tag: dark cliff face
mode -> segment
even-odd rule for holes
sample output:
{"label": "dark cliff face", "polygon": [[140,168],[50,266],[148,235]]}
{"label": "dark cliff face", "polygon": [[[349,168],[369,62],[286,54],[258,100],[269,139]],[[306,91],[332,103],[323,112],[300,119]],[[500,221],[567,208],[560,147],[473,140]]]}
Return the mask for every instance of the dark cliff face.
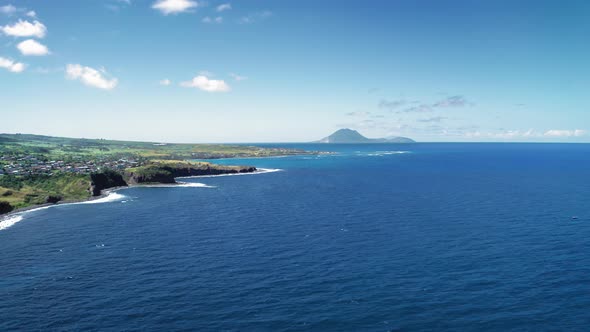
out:
{"label": "dark cliff face", "polygon": [[[88,187],[88,178],[78,179],[76,180],[82,180],[80,190],[83,197],[87,189],[91,196],[100,196],[103,190],[111,188],[128,186],[128,184],[142,184],[151,183],[174,184],[177,177],[246,173],[256,172],[257,168],[249,166],[232,166],[216,165],[207,163],[173,162],[164,161],[162,162],[156,162],[144,166],[128,169],[124,174],[111,170],[107,170],[100,172],[90,174],[90,187]],[[63,201],[64,197],[56,190],[57,194],[51,193],[45,197],[38,194],[27,194],[24,201],[30,205],[49,203],[54,204]],[[14,207],[7,202],[0,200],[0,215],[13,211]],[[4,197],[11,196],[14,192],[7,190],[0,197]],[[73,199],[81,199],[77,197]]]}
{"label": "dark cliff face", "polygon": [[62,196],[56,195],[50,195],[45,198],[45,202],[48,203],[54,204],[60,202],[63,198]]}
{"label": "dark cliff face", "polygon": [[171,171],[164,168],[154,167],[149,167],[135,172],[125,171],[125,178],[129,184],[152,183],[156,183],[171,184],[176,182],[175,177]]}
{"label": "dark cliff face", "polygon": [[9,203],[4,201],[0,201],[0,214],[4,214],[10,212],[14,209]]}
{"label": "dark cliff face", "polygon": [[208,175],[213,175],[256,172],[256,168],[248,166],[232,166],[214,165],[206,163],[199,164],[197,163],[177,163],[159,164],[155,163],[146,166],[130,169],[121,174],[115,171],[108,170],[98,173],[91,174],[91,186],[90,191],[93,196],[99,196],[103,190],[110,188],[117,187],[128,186],[128,184],[139,184],[152,183],[171,184],[176,183],[175,178],[180,177]]}
{"label": "dark cliff face", "polygon": [[176,183],[175,178],[180,177],[227,174],[246,173],[256,172],[256,168],[247,166],[228,166],[204,164],[202,165],[193,165],[180,164],[176,165],[149,165],[133,171],[128,171],[124,174],[129,184],[154,183]]}
{"label": "dark cliff face", "polygon": [[115,171],[108,170],[100,173],[94,173],[90,175],[91,179],[91,187],[90,189],[92,196],[99,196],[102,190],[110,188],[123,186],[127,186],[127,184],[123,178],[123,176]]}

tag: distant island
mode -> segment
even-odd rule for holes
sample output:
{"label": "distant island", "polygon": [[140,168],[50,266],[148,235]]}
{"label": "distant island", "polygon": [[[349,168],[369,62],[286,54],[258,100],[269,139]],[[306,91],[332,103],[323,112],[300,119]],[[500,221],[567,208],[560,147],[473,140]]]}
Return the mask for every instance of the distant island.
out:
{"label": "distant island", "polygon": [[69,138],[22,134],[0,134],[0,215],[17,210],[34,206],[91,199],[101,196],[104,190],[111,188],[145,184],[176,183],[176,177],[257,172],[257,168],[250,166],[224,166],[196,160],[194,159],[241,158],[312,154],[319,153],[296,149],[276,148],[241,145],[213,144],[178,144],[155,142],[141,142]]}
{"label": "distant island", "polygon": [[400,137],[378,138],[374,139],[368,138],[359,133],[358,131],[346,128],[338,130],[332,134],[318,141],[313,142],[316,143],[328,143],[332,144],[347,143],[415,143],[415,141],[409,138],[404,137]]}

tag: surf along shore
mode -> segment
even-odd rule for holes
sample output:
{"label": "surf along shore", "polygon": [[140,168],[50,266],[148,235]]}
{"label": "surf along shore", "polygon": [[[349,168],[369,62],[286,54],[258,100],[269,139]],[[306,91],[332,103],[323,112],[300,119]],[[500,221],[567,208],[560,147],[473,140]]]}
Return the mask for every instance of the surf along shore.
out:
{"label": "surf along shore", "polygon": [[[199,183],[186,182],[182,181],[178,181],[174,183],[150,183],[130,184],[126,186],[121,186],[109,188],[102,190],[98,196],[93,196],[86,199],[74,200],[66,200],[55,203],[49,203],[31,206],[14,210],[6,214],[0,215],[0,231],[4,230],[23,220],[26,213],[62,205],[82,204],[104,203],[120,200],[126,197],[115,193],[121,190],[140,187],[156,188],[191,187],[215,188],[214,186],[210,186]],[[251,175],[271,173],[282,171],[281,169],[271,169],[260,168],[245,172],[231,172],[216,174],[209,174],[178,177],[183,179],[190,178],[202,178],[226,176]]]}
{"label": "surf along shore", "polygon": [[[107,198],[112,194],[120,190],[139,187],[156,188],[160,187],[163,188],[168,188],[177,186],[180,187],[184,187],[191,182],[177,181],[176,183],[170,184],[146,183],[148,184],[131,184],[127,186],[122,186],[114,187],[102,190],[99,196],[92,196],[85,199],[73,200],[65,200],[54,203],[48,203],[30,206],[13,210],[13,211],[0,215],[0,224],[5,220],[24,213],[30,211],[56,206],[73,204],[91,202]],[[184,176],[176,179],[204,178],[223,176],[248,175],[262,174],[283,171],[280,169],[274,169],[256,168],[256,170],[252,172],[236,173],[227,173],[212,175],[206,175]],[[215,188],[210,186],[203,185],[201,186],[194,186],[197,187],[202,187]],[[0,225],[0,230],[3,229]]]}
{"label": "surf along shore", "polygon": [[184,185],[176,181],[176,178],[207,176],[259,173],[263,171],[251,166],[234,166],[218,165],[205,162],[171,161],[167,160],[149,163],[139,167],[129,168],[122,172],[110,170],[88,174],[85,187],[86,197],[71,199],[59,192],[43,197],[41,203],[32,203],[28,206],[4,211],[0,215],[0,222],[8,218],[31,210],[63,204],[83,203],[105,198],[110,194],[121,189],[139,186],[157,186]]}

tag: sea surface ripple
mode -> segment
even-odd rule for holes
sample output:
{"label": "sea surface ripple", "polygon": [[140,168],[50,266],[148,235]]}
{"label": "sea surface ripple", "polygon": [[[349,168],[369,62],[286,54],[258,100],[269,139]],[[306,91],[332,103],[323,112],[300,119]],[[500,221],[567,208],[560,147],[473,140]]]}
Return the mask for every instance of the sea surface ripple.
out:
{"label": "sea surface ripple", "polygon": [[331,149],[332,155],[218,161],[283,170],[250,176],[195,178],[182,179],[187,185],[172,187],[132,188],[117,192],[121,197],[94,204],[63,205],[27,213],[0,232],[0,331],[8,331],[418,331],[585,331],[590,324],[590,204],[590,144],[395,144],[389,145],[297,145],[310,150]]}

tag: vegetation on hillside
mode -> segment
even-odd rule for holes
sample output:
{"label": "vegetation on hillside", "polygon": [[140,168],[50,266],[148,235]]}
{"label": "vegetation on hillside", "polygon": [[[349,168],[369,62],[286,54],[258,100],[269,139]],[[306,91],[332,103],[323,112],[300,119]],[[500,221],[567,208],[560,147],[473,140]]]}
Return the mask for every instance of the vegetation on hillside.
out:
{"label": "vegetation on hillside", "polygon": [[168,160],[164,161],[153,161],[141,166],[127,169],[124,175],[127,182],[131,184],[148,183],[174,183],[176,177],[224,174],[253,172],[256,171],[256,167],[246,166],[238,166],[216,165],[206,162],[193,162],[173,160]]}
{"label": "vegetation on hillside", "polygon": [[54,203],[61,200],[77,200],[84,199],[89,197],[90,179],[88,175],[72,174],[63,173],[50,176],[14,176],[10,175],[0,176],[0,202],[8,203],[14,208],[18,208],[47,203]]}

